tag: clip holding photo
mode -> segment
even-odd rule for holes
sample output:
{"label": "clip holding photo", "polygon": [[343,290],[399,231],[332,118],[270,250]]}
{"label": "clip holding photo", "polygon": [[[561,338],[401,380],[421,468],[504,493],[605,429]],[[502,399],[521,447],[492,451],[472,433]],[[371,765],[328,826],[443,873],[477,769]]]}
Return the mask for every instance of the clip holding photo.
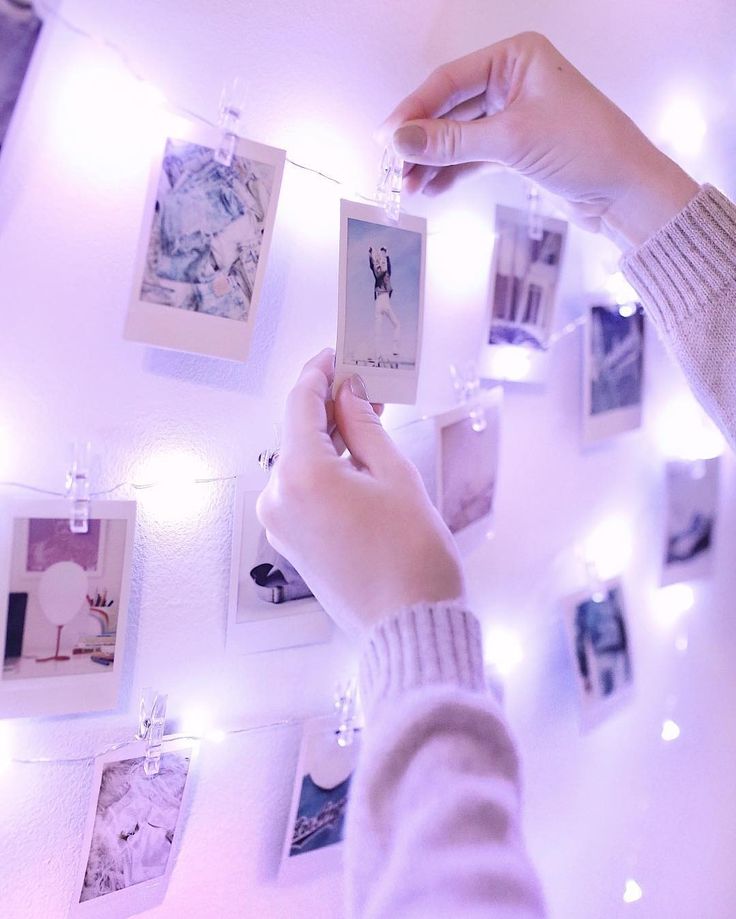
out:
{"label": "clip holding photo", "polygon": [[381,161],[376,192],[376,198],[378,203],[384,210],[387,217],[393,221],[397,221],[399,217],[401,208],[401,190],[402,186],[404,161],[390,145],[384,149]]}
{"label": "clip holding photo", "polygon": [[72,533],[79,534],[87,534],[89,529],[90,490],[89,473],[89,464],[91,445],[88,441],[80,444],[75,442],[72,449],[72,462],[66,474],[66,494],[70,502],[69,521],[69,528]]}
{"label": "clip holding photo", "polygon": [[230,168],[237,147],[239,127],[246,96],[245,85],[239,77],[235,77],[223,86],[220,100],[219,115],[219,125],[222,131],[222,135],[214,154],[215,161]]}

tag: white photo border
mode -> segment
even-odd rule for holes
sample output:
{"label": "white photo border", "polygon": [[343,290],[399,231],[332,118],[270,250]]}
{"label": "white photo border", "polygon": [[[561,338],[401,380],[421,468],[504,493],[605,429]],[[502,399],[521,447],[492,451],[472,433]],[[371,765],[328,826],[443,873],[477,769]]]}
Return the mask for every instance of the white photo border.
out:
{"label": "white photo border", "polygon": [[164,348],[243,362],[247,359],[257,314],[264,276],[266,271],[280,193],[286,154],[284,150],[241,138],[237,140],[235,155],[274,166],[274,181],[265,218],[263,234],[248,318],[242,321],[179,309],[141,299],[140,292],[144,275],[161,170],[168,140],[191,142],[216,150],[221,140],[221,133],[214,128],[180,120],[181,127],[167,134],[153,159],[134,266],[132,288],[124,330],[125,339]]}
{"label": "white photo border", "polygon": [[247,488],[239,478],[235,491],[235,499],[227,627],[227,651],[235,653],[255,653],[284,648],[327,642],[331,640],[334,630],[332,620],[313,596],[280,604],[268,604],[262,601],[263,615],[238,622],[238,612],[242,598],[240,596],[241,571],[246,572],[247,568],[242,563],[242,553],[248,549],[253,549],[261,527],[254,512],[259,491]]}
{"label": "white photo border", "polygon": [[309,851],[290,856],[293,832],[301,796],[303,778],[307,773],[307,759],[310,743],[314,738],[323,738],[326,745],[334,742],[335,754],[353,762],[345,778],[354,773],[360,746],[361,735],[360,728],[355,728],[352,745],[340,748],[337,741],[337,722],[335,716],[309,719],[304,725],[301,739],[282,851],[279,878],[280,883],[301,883],[319,874],[342,870],[344,842],[340,842]]}
{"label": "white photo border", "polygon": [[199,750],[198,741],[190,739],[163,739],[162,754],[188,751],[189,764],[170,853],[164,873],[157,878],[127,887],[96,898],[80,902],[79,898],[82,890],[89,857],[103,772],[106,766],[112,763],[145,757],[146,751],[146,741],[134,741],[114,751],[102,754],[95,759],[95,766],[79,864],[68,916],[80,919],[121,919],[151,908],[164,900],[171,875],[181,847],[182,827],[188,816],[193,790],[192,772]]}
{"label": "white photo border", "polygon": [[611,699],[591,700],[586,697],[575,653],[575,619],[579,605],[592,599],[596,589],[592,587],[577,592],[567,597],[564,603],[563,617],[573,678],[575,682],[578,701],[581,728],[583,732],[589,731],[626,706],[634,698],[636,683],[636,665],[633,650],[631,624],[622,577],[614,577],[602,581],[598,589],[608,592],[616,588],[622,603],[626,633],[626,640],[631,676],[628,684],[616,692]]}
{"label": "white photo border", "polygon": [[[91,501],[89,518],[104,520],[122,520],[126,522],[126,530],[117,621],[114,664],[104,672],[6,680],[0,675],[0,717],[30,717],[114,710],[117,706],[122,675],[127,663],[127,629],[131,571],[137,504],[133,501]],[[3,500],[0,522],[0,645],[4,654],[14,529],[16,519],[33,518],[59,519],[70,516],[70,502],[64,499]]]}
{"label": "white photo border", "polygon": [[[503,387],[495,386],[482,390],[472,399],[434,417],[436,443],[435,494],[435,505],[444,520],[443,467],[444,461],[442,441],[443,429],[470,416],[476,410],[496,414],[496,427],[498,434],[494,459],[497,477],[500,459],[501,412],[503,403]],[[489,539],[495,534],[493,528],[496,510],[497,492],[496,487],[490,513],[452,535],[461,550],[468,550],[484,540]]]}
{"label": "white photo border", "polygon": [[[528,214],[523,209],[497,203],[494,214],[494,241],[484,329],[484,337],[479,356],[479,370],[481,378],[500,382],[544,385],[547,381],[551,347],[549,343],[558,307],[560,276],[564,267],[568,241],[568,223],[561,219],[545,215],[537,218],[543,230],[561,234],[562,240],[559,261],[559,270],[554,295],[554,306],[545,329],[545,349],[540,349],[504,343],[492,344],[489,341],[493,320],[494,293],[499,259],[499,250],[497,227],[499,219],[506,211],[519,225],[528,220]],[[511,368],[519,368],[523,363],[524,369],[523,375],[512,372]]]}
{"label": "white photo border", "polygon": [[592,394],[592,312],[595,307],[609,307],[616,310],[617,305],[607,302],[605,298],[596,298],[586,303],[583,340],[582,383],[583,392],[582,409],[582,437],[584,446],[591,446],[629,431],[639,429],[642,425],[644,390],[644,376],[646,372],[646,321],[643,321],[642,364],[642,391],[639,403],[614,409],[595,415],[591,414]]}
{"label": "white photo border", "polygon": [[[425,301],[426,251],[427,223],[424,218],[401,213],[397,221],[392,221],[381,207],[341,199],[340,208],[339,280],[338,291],[338,320],[334,385],[332,393],[336,393],[343,381],[358,371],[365,382],[369,398],[373,403],[396,404],[415,404],[421,363]],[[421,262],[420,269],[416,359],[414,369],[391,369],[375,367],[357,367],[344,361],[347,287],[348,221],[351,218],[393,229],[402,229],[421,235]]]}

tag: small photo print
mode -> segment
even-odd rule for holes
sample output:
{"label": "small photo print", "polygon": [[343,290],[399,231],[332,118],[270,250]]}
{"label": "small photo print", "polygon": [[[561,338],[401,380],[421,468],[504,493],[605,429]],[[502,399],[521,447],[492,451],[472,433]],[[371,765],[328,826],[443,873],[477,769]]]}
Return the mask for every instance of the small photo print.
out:
{"label": "small photo print", "polygon": [[352,373],[358,372],[365,379],[371,401],[412,403],[415,399],[422,336],[426,237],[426,224],[423,219],[401,216],[397,223],[388,220],[380,208],[341,201],[339,314],[336,369],[336,385]]}
{"label": "small photo print", "polygon": [[162,901],[173,864],[175,842],[180,832],[182,805],[189,775],[193,750],[178,743],[165,746],[160,758],[158,773],[148,776],[145,772],[145,746],[140,742],[106,757],[98,766],[91,812],[88,818],[84,849],[84,861],[77,901],[71,915],[131,915]]}
{"label": "small photo print", "polygon": [[357,763],[361,735],[356,731],[350,746],[342,747],[338,744],[334,719],[317,719],[306,725],[299,757],[290,816],[285,841],[282,874],[289,875],[293,864],[297,861],[296,871],[304,867],[312,871],[319,864],[326,866],[339,866],[339,858],[335,858],[335,847],[343,840],[345,818],[353,772]]}
{"label": "small photo print", "polygon": [[229,167],[216,160],[217,134],[191,126],[188,138],[168,138],[155,172],[147,210],[147,221],[138,257],[135,286],[126,326],[126,337],[156,345],[239,360],[246,358],[273,228],[285,156],[284,152],[240,139]]}
{"label": "small photo print", "polygon": [[482,522],[488,531],[490,525],[497,485],[499,449],[501,388],[496,387],[472,401],[437,417],[438,446],[437,459],[438,508],[451,533],[456,534]]}
{"label": "small photo print", "polygon": [[585,339],[583,422],[585,443],[592,443],[641,426],[644,358],[644,313],[640,305],[632,303],[623,315],[618,305],[593,304],[589,308]]}
{"label": "small photo print", "polygon": [[0,683],[0,716],[54,714],[112,708],[117,698],[127,616],[127,600],[135,511],[134,502],[93,502],[88,534],[72,534],[65,501],[19,502],[11,506],[4,522],[5,575],[7,587],[3,627],[3,668]]}
{"label": "small photo print", "polygon": [[719,458],[705,460],[669,462],[666,467],[666,529],[661,583],[665,585],[707,576],[712,570],[719,487]]}
{"label": "small photo print", "polygon": [[589,727],[600,721],[629,696],[633,687],[633,675],[628,627],[621,584],[617,581],[608,581],[597,591],[575,597],[567,614],[567,626],[581,705],[583,725]]}
{"label": "small photo print", "polygon": [[16,0],[0,0],[0,150],[4,144],[11,117],[15,108],[32,55],[40,33],[42,21],[35,13],[31,3],[21,3]]}
{"label": "small photo print", "polygon": [[552,329],[558,281],[563,257],[567,228],[566,222],[551,218],[541,218],[541,238],[532,238],[529,227],[529,214],[525,211],[497,205],[495,226],[496,240],[494,248],[490,328],[488,340],[489,345],[518,345],[539,350],[545,349]]}
{"label": "small photo print", "polygon": [[270,545],[256,514],[257,493],[239,488],[236,497],[228,627],[228,648],[247,653],[328,641],[332,634],[332,623],[295,567]]}

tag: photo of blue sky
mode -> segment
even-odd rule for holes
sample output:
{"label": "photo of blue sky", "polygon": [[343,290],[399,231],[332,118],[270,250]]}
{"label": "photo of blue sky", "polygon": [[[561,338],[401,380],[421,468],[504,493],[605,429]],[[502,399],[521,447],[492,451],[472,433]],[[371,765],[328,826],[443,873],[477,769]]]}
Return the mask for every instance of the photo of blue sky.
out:
{"label": "photo of blue sky", "polygon": [[[395,227],[389,227],[348,217],[347,234],[346,298],[344,359],[346,363],[364,363],[376,358],[376,330],[374,288],[374,277],[369,264],[369,247],[377,251],[382,247],[386,248],[391,261],[391,285],[393,289],[389,304],[400,324],[397,364],[404,370],[415,366],[417,351],[417,331],[419,316],[422,240],[421,233]],[[390,358],[393,350],[393,327],[388,319],[384,318],[379,325],[378,348],[382,357]]]}

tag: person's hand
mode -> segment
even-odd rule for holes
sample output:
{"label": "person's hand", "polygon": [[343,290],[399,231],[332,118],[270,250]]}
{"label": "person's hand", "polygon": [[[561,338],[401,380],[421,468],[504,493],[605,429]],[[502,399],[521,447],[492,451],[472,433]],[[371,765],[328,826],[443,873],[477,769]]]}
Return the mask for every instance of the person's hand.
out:
{"label": "person's hand", "polygon": [[681,210],[696,193],[699,186],[646,138],[631,120],[584,77],[541,34],[523,33],[439,67],[419,88],[401,102],[378,131],[385,142],[392,138],[396,151],[410,164],[405,174],[405,189],[435,194],[449,188],[458,177],[490,163],[515,170],[567,201],[573,219],[590,229],[603,231],[621,245],[639,245]]}
{"label": "person's hand", "polygon": [[[428,496],[416,469],[396,448],[366,397],[361,377],[355,375],[341,386],[331,410],[330,396],[335,352],[326,349],[306,364],[287,401],[279,455],[268,484],[258,499],[257,512],[271,545],[294,565],[327,612],[344,628],[360,632],[401,607],[419,602],[457,599],[464,594],[463,574],[453,539]],[[341,456],[335,438],[345,442],[351,456]],[[335,431],[330,435],[330,416],[334,409]]]}

